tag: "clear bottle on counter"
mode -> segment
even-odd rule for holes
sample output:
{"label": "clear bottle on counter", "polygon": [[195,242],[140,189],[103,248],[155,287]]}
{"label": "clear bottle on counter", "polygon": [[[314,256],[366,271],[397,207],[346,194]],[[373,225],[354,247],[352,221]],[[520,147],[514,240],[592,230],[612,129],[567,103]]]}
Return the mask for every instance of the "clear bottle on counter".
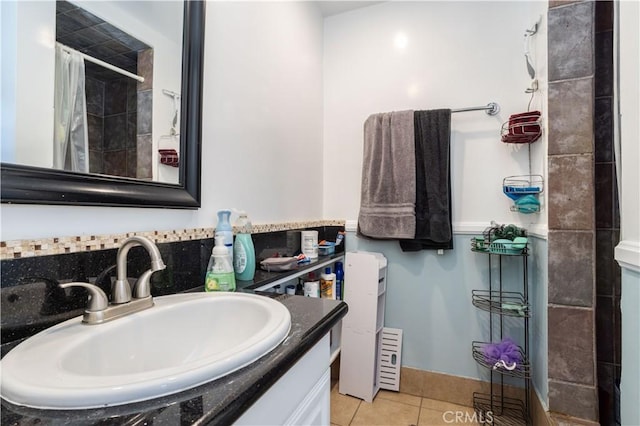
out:
{"label": "clear bottle on counter", "polygon": [[230,222],[231,211],[227,209],[222,209],[217,212],[218,221],[216,226],[215,231],[214,237],[222,236],[224,239],[224,245],[227,249],[230,255],[233,256],[233,233],[232,228]]}
{"label": "clear bottle on counter", "polygon": [[255,250],[251,235],[252,230],[252,226],[245,212],[240,212],[239,217],[235,224],[238,230],[233,248],[233,257],[236,280],[247,281],[254,280],[256,266],[255,257]]}

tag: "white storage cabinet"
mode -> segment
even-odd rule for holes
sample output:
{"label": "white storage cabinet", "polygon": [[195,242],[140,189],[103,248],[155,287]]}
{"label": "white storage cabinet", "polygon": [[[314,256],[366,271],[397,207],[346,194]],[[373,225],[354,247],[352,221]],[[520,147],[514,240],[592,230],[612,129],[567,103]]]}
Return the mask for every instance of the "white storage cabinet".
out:
{"label": "white storage cabinet", "polygon": [[360,398],[371,403],[380,388],[378,376],[380,357],[380,351],[385,307],[387,260],[381,253],[357,252],[347,252],[345,262],[345,277],[344,300],[349,306],[348,312],[342,321],[342,329],[339,392]]}

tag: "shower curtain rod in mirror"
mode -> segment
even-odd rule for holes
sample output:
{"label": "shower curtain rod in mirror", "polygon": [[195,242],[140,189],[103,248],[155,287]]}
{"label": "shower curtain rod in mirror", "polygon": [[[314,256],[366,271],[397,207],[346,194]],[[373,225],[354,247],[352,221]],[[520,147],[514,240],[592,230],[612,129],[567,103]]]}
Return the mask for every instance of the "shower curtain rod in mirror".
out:
{"label": "shower curtain rod in mirror", "polygon": [[59,42],[56,42],[56,45],[60,46],[64,50],[70,53],[73,52],[77,53],[81,56],[86,60],[93,63],[116,72],[123,75],[136,80],[140,82],[144,82],[144,77],[137,75],[117,67],[113,65],[78,51],[63,44]]}

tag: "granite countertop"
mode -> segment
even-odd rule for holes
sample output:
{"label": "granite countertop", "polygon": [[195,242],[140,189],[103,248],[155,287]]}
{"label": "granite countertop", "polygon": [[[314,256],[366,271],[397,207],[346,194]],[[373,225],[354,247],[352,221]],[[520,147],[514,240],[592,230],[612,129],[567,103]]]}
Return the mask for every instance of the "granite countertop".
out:
{"label": "granite countertop", "polygon": [[[237,419],[284,374],[347,313],[347,305],[341,301],[285,295],[272,295],[289,309],[292,321],[290,333],[281,345],[251,365],[219,379],[186,391],[142,402],[106,408],[85,410],[39,410],[15,406],[2,400],[1,425],[11,425],[39,424],[46,425],[164,425],[171,426],[179,424],[207,425],[230,424]],[[287,274],[270,272],[277,275],[271,282]],[[258,275],[259,285],[267,284]],[[312,270],[313,264],[304,266]]]}

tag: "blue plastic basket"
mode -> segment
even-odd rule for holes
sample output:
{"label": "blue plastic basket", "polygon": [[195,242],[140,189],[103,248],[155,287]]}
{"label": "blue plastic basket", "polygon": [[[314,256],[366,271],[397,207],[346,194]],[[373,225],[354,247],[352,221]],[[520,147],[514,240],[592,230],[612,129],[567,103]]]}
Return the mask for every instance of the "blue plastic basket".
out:
{"label": "blue plastic basket", "polygon": [[526,241],[525,243],[513,241],[505,239],[497,239],[492,242],[489,246],[489,252],[495,254],[501,254],[514,255],[521,254],[526,246]]}

